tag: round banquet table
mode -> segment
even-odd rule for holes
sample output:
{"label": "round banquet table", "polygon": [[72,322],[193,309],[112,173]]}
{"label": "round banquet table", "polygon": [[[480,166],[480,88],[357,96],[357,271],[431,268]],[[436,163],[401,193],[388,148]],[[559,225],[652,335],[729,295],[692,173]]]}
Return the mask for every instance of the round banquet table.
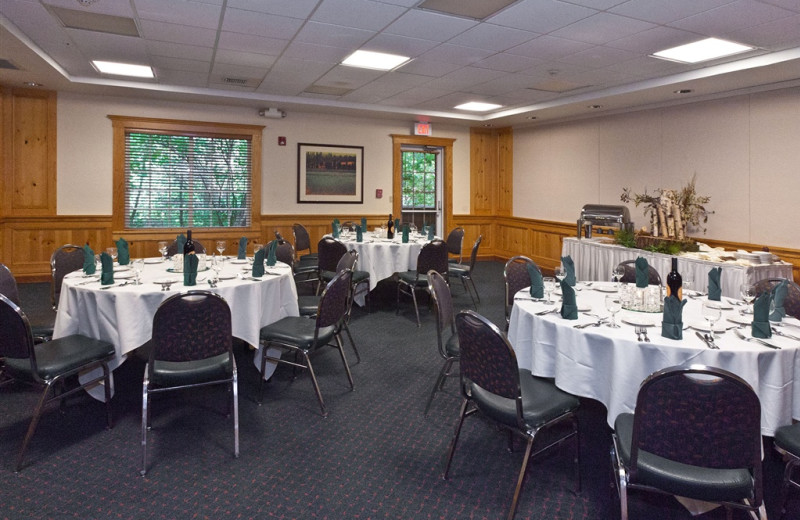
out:
{"label": "round banquet table", "polygon": [[[226,300],[231,310],[233,336],[242,339],[252,346],[259,347],[260,328],[287,316],[299,316],[297,294],[290,266],[281,263],[266,268],[267,274],[257,281],[249,278],[252,267],[246,260],[229,259],[225,261],[217,287],[213,289],[208,282],[215,272],[209,269],[198,273],[196,286],[183,286],[183,274],[170,272],[173,263],[146,258],[140,286],[134,284],[133,272],[130,266],[115,266],[115,284],[103,287],[99,281],[99,272],[94,276],[85,276],[81,270],[65,275],[62,287],[54,329],[54,339],[76,333],[111,342],[115,347],[117,356],[112,370],[124,361],[128,353],[144,344],[151,338],[153,318],[161,302],[180,291],[207,290],[218,294]],[[158,281],[174,280],[169,290],[163,290]],[[258,348],[254,362],[259,369],[262,349]],[[276,365],[269,363],[264,377],[270,377]]]}
{"label": "round banquet table", "polygon": [[[537,376],[554,378],[558,387],[572,394],[598,400],[607,407],[607,423],[612,427],[618,413],[633,413],[640,384],[651,373],[670,366],[700,364],[722,368],[738,375],[751,385],[759,397],[762,409],[762,435],[773,436],[776,428],[800,418],[800,384],[794,385],[795,380],[800,381],[800,341],[775,335],[766,341],[781,348],[777,350],[738,338],[732,330],[717,333],[718,350],[709,349],[696,333],[707,326],[701,316],[701,305],[705,297],[692,293],[683,310],[683,340],[674,340],[661,337],[661,313],[647,313],[622,310],[615,316],[620,328],[614,329],[604,325],[577,329],[574,325],[596,322],[597,318],[580,311],[578,320],[563,320],[558,312],[544,315],[535,314],[553,307],[532,300],[526,288],[517,295],[511,314],[508,337],[516,353],[519,367],[529,369]],[[575,293],[578,306],[602,317],[609,316],[604,303],[605,295],[614,288],[607,282],[591,282],[590,286],[579,282]],[[723,297],[721,303],[723,308],[722,319],[714,326],[717,330],[737,326],[752,319],[751,315],[740,315],[741,302]],[[800,321],[785,317],[778,330],[800,338]],[[650,342],[638,341],[633,324],[646,324]],[[750,327],[746,325],[740,331],[750,337]],[[556,301],[555,308],[560,310],[560,302]]]}

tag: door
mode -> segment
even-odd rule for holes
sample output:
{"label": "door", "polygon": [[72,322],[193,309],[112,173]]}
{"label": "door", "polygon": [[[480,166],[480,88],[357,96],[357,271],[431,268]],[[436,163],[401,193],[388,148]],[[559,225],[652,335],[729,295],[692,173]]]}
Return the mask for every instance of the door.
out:
{"label": "door", "polygon": [[401,151],[402,176],[401,185],[401,222],[413,224],[421,231],[427,227],[433,225],[438,236],[442,236],[443,219],[442,214],[442,159],[443,151],[441,147],[419,146],[402,146]]}

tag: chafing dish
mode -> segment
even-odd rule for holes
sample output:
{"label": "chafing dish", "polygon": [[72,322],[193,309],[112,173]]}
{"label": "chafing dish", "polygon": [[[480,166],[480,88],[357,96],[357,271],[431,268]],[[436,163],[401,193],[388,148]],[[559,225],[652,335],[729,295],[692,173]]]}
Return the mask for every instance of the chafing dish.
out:
{"label": "chafing dish", "polygon": [[616,230],[633,230],[633,224],[630,219],[629,209],[625,206],[617,205],[585,204],[582,209],[580,217],[577,221],[577,238],[581,238],[583,234],[587,239],[592,237],[593,232],[607,232],[612,235]]}

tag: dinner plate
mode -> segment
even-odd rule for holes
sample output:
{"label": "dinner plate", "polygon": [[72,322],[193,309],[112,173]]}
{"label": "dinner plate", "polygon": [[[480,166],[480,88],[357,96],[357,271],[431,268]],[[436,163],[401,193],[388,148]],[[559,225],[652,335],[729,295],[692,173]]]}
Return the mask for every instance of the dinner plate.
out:
{"label": "dinner plate", "polygon": [[605,286],[602,285],[598,286],[592,286],[591,288],[596,291],[604,293],[614,293],[618,291],[619,290],[615,287],[611,286]]}
{"label": "dinner plate", "polygon": [[236,258],[230,260],[230,263],[235,264],[244,264],[248,263],[248,260],[246,259],[240,259]]}
{"label": "dinner plate", "polygon": [[236,275],[224,274],[220,274],[218,278],[222,281],[236,279],[237,277]]}
{"label": "dinner plate", "polygon": [[660,325],[652,316],[638,315],[633,315],[620,320],[623,323],[634,326],[654,327]]}
{"label": "dinner plate", "polygon": [[135,273],[131,271],[126,271],[122,272],[117,272],[113,275],[115,280],[124,279],[130,279],[135,277]]}
{"label": "dinner plate", "polygon": [[713,332],[710,328],[707,322],[703,321],[699,321],[688,324],[692,329],[703,332],[708,332],[721,333],[725,332],[725,328],[724,324],[717,322],[714,326]]}
{"label": "dinner plate", "polygon": [[116,272],[129,271],[131,268],[131,266],[127,265],[121,265],[123,266],[115,265],[113,268],[113,270],[116,274]]}
{"label": "dinner plate", "polygon": [[[183,271],[177,271],[173,268],[167,268],[166,271],[172,273],[183,273]],[[211,268],[207,266],[206,267],[202,269],[198,269],[197,272],[202,272],[207,271]]]}
{"label": "dinner plate", "polygon": [[584,304],[577,303],[578,311],[579,312],[591,312],[591,306]]}
{"label": "dinner plate", "polygon": [[751,325],[753,321],[751,317],[743,316],[731,316],[726,318],[729,322],[741,325]]}
{"label": "dinner plate", "polygon": [[145,264],[157,264],[162,263],[165,261],[161,258],[145,258],[144,261]]}
{"label": "dinner plate", "polygon": [[178,283],[178,279],[176,278],[161,278],[153,281],[153,283],[161,285],[171,284]]}

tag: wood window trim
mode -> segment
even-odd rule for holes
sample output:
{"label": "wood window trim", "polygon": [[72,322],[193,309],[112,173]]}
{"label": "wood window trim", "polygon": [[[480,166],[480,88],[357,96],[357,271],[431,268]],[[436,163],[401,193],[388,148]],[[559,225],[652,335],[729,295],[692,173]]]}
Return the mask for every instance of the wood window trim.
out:
{"label": "wood window trim", "polygon": [[453,144],[456,140],[452,138],[438,138],[432,137],[400,135],[392,134],[393,152],[393,175],[392,194],[393,198],[392,213],[397,216],[401,215],[402,207],[402,165],[401,150],[403,146],[425,146],[440,147],[444,150],[443,173],[443,184],[442,197],[444,222],[442,228],[442,233],[448,233],[444,226],[451,226],[453,221],[452,197],[453,167]]}
{"label": "wood window trim", "polygon": [[206,230],[234,229],[243,233],[260,233],[262,137],[264,125],[247,125],[228,123],[207,122],[109,115],[108,118],[112,121],[113,137],[113,192],[112,231],[114,235],[136,236],[146,238],[184,231],[177,228],[142,229],[126,228],[124,211],[125,205],[125,133],[132,130],[172,132],[187,135],[196,134],[200,135],[215,134],[224,136],[247,137],[251,139],[251,167],[252,171],[251,184],[251,222],[249,228],[202,228],[201,233]]}

